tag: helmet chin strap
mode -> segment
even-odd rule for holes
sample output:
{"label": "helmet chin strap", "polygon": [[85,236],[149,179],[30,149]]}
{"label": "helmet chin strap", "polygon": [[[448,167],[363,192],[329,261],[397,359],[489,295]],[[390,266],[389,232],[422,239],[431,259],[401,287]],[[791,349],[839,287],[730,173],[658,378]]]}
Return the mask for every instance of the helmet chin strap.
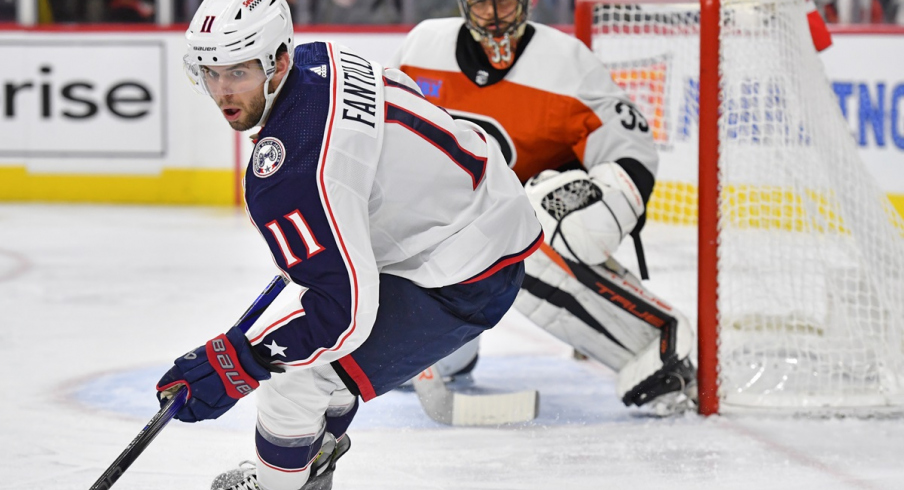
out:
{"label": "helmet chin strap", "polygon": [[[263,86],[265,101],[265,105],[260,119],[254,126],[262,127],[266,123],[271,111],[273,103],[280,92],[288,77],[289,72],[287,71],[273,93],[268,93],[269,84],[272,79],[273,75],[268,76]],[[289,68],[291,71],[291,64]]]}

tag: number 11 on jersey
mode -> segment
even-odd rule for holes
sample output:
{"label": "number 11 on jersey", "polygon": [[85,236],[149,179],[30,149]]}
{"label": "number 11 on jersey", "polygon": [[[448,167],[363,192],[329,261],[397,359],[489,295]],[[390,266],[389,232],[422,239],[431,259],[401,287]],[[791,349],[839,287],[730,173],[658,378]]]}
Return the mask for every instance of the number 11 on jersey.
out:
{"label": "number 11 on jersey", "polygon": [[[300,211],[296,209],[290,213],[284,216],[294,227],[305,246],[306,250],[306,258],[310,258],[325,249],[320,245]],[[290,246],[283,230],[277,219],[267,224],[266,228],[270,230],[279,246],[285,260],[287,268],[294,266],[302,261],[293,251]]]}

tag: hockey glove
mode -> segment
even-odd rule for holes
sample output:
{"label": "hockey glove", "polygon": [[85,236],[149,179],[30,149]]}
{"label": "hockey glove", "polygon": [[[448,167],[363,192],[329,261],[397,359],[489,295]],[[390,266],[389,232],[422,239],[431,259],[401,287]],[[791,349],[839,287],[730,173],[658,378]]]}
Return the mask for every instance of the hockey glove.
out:
{"label": "hockey glove", "polygon": [[605,163],[593,167],[588,174],[582,170],[572,170],[560,173],[556,171],[547,170],[529,180],[525,186],[525,191],[535,210],[543,229],[546,242],[559,253],[569,259],[593,265],[604,263],[615,251],[625,236],[633,230],[644,211],[644,202],[636,186],[624,170],[616,163]]}
{"label": "hockey glove", "polygon": [[170,395],[181,385],[188,386],[188,398],[184,406],[174,417],[184,422],[193,422],[209,419],[216,419],[235,405],[239,399],[247,395],[259,386],[259,382],[271,378],[271,371],[281,373],[281,369],[272,367],[257,359],[250,343],[240,329],[234,327],[227,332],[209,341],[204,345],[175,360],[174,365],[157,383],[158,399],[162,407]]}

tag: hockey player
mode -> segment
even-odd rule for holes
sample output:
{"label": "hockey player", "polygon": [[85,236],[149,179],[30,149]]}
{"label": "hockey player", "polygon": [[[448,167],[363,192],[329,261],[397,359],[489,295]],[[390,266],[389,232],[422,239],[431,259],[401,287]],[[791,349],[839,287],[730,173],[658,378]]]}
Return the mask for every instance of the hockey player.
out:
{"label": "hockey player", "polygon": [[191,395],[175,418],[188,422],[217,418],[253,390],[257,389],[256,459],[216,478],[213,489],[309,490],[330,488],[335,461],[350,447],[346,432],[361,399],[365,402],[391,390],[493,326],[512,305],[523,277],[523,259],[542,244],[542,230],[524,190],[496,147],[479,126],[456,120],[425,99],[414,82],[398,70],[386,69],[344,47],[322,42],[293,46],[293,28],[287,1],[205,0],[187,30],[186,72],[199,89],[214,99],[228,123],[238,131],[261,127],[243,182],[248,215],[264,239],[277,266],[292,282],[246,334],[234,327],[178,359],[156,386],[161,401],[186,384]]}
{"label": "hockey player", "polygon": [[[673,409],[675,400],[688,401],[686,394],[694,395],[695,369],[689,357],[695,337],[685,317],[647,290],[640,281],[611,258],[625,235],[633,235],[643,276],[646,272],[638,234],[645,220],[645,206],[653,190],[658,159],[648,124],[599,59],[579,41],[552,28],[529,21],[530,0],[458,0],[462,18],[433,19],[422,22],[411,31],[389,66],[398,67],[416,81],[427,99],[448,110],[455,117],[479,124],[498,141],[509,164],[525,185],[545,230],[547,246],[526,261],[526,279],[514,307],[533,321],[584,354],[618,371],[618,395],[626,405],[642,405],[656,399],[660,409]],[[467,372],[476,364],[477,339],[437,365],[446,377]]]}

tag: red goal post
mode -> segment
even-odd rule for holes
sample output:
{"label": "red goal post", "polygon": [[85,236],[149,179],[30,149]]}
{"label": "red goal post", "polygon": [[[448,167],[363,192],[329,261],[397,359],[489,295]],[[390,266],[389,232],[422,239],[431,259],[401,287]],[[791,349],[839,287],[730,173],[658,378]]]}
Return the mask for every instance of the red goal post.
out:
{"label": "red goal post", "polygon": [[[689,188],[691,206],[664,221],[696,225],[697,264],[695,269],[700,412],[707,415],[730,409],[773,409],[798,413],[900,411],[904,403],[904,224],[860,160],[854,142],[832,94],[809,35],[805,0],[706,0],[690,3],[662,0],[621,2],[578,0],[575,10],[575,35],[601,57],[659,134],[654,135],[661,152],[660,174],[676,162],[697,161],[696,175],[680,186],[661,177],[647,212],[655,222],[662,209],[675,207],[662,201],[671,191],[659,192],[659,187]],[[681,108],[674,105],[675,93],[687,103]]]}

